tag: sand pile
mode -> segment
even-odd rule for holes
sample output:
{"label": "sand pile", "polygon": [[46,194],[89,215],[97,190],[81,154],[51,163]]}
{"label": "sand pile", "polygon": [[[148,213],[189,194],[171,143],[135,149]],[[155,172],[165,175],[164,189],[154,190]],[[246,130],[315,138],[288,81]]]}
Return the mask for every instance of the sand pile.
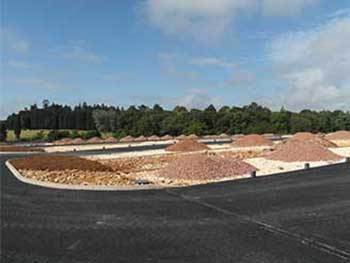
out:
{"label": "sand pile", "polygon": [[250,134],[252,135],[247,135],[240,138],[239,138],[231,144],[234,147],[248,147],[267,146],[272,146],[273,144],[273,142],[264,137],[260,135],[254,134]]}
{"label": "sand pile", "polygon": [[316,143],[308,141],[303,142],[298,140],[294,140],[278,145],[276,149],[269,153],[265,154],[265,158],[271,160],[275,160],[287,162],[307,162],[328,161],[337,161],[342,159],[342,157],[333,153],[329,150]]}
{"label": "sand pile", "polygon": [[108,137],[108,138],[104,140],[105,142],[110,143],[117,143],[118,141],[116,138],[112,137]]}
{"label": "sand pile", "polygon": [[219,135],[218,138],[225,139],[230,137],[228,134],[224,133],[223,133]]}
{"label": "sand pile", "polygon": [[337,147],[337,145],[319,135],[314,134],[307,132],[299,132],[294,135],[289,140],[291,141],[295,140],[303,142],[313,142],[318,144],[324,147],[328,148],[333,147]]}
{"label": "sand pile", "polygon": [[203,143],[193,139],[186,139],[174,144],[169,146],[164,150],[168,151],[172,151],[187,152],[194,151],[209,150],[210,148]]}
{"label": "sand pile", "polygon": [[68,138],[64,138],[59,140],[54,141],[54,144],[57,145],[61,145],[70,144],[72,143],[72,139]]}
{"label": "sand pile", "polygon": [[235,159],[231,158],[223,158],[215,155],[211,156],[203,154],[195,154],[191,155],[183,156],[171,162],[164,168],[159,171],[159,174],[161,177],[175,180],[186,180],[203,181],[208,180],[229,178],[235,176],[239,176],[249,174],[257,169],[256,168],[240,160]]}
{"label": "sand pile", "polygon": [[199,139],[199,137],[195,134],[191,134],[186,137],[188,139]]}
{"label": "sand pile", "polygon": [[161,140],[172,140],[173,138],[173,137],[169,135],[165,135],[161,137]]}
{"label": "sand pile", "polygon": [[86,143],[86,141],[80,138],[75,138],[77,139],[73,139],[71,142],[71,144],[82,144]]}
{"label": "sand pile", "polygon": [[176,137],[174,138],[178,140],[183,140],[187,138],[187,136],[182,134]]}
{"label": "sand pile", "polygon": [[324,137],[328,140],[335,140],[333,141],[340,140],[350,140],[350,131],[348,131],[342,130],[344,131],[339,131],[332,133],[329,134]]}
{"label": "sand pile", "polygon": [[133,137],[129,135],[127,136],[126,136],[120,139],[120,142],[133,142],[134,141],[134,137]]}
{"label": "sand pile", "polygon": [[160,139],[161,138],[156,135],[153,135],[147,138],[149,141],[159,141]]}
{"label": "sand pile", "polygon": [[147,138],[144,136],[142,135],[134,139],[135,142],[140,142],[147,141]]}
{"label": "sand pile", "polygon": [[98,137],[93,137],[91,138],[86,142],[91,143],[99,143],[104,142]]}

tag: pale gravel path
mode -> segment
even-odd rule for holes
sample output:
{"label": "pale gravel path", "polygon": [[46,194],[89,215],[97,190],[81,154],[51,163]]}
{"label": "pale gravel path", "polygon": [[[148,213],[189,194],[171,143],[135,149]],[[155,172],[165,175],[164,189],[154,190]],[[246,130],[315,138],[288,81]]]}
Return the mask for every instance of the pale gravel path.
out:
{"label": "pale gravel path", "polygon": [[329,148],[329,150],[330,150],[336,154],[341,155],[339,156],[350,157],[350,147],[339,147],[337,148]]}

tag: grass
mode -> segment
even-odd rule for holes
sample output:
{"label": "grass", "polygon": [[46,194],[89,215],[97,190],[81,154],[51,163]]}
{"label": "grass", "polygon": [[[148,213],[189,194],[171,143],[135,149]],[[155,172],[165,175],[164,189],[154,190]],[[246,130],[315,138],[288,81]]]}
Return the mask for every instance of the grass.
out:
{"label": "grass", "polygon": [[[38,137],[39,132],[42,132],[44,136],[44,140],[47,140],[47,134],[52,130],[47,130],[44,129],[40,130],[22,130],[21,132],[20,139],[22,140],[31,141]],[[9,142],[13,142],[18,141],[16,138],[16,137],[13,130],[8,130],[7,137],[7,141]],[[101,133],[102,140],[103,139],[105,139],[112,135],[112,133]],[[86,131],[78,131],[80,135]],[[71,132],[74,130],[64,130],[67,131]]]}

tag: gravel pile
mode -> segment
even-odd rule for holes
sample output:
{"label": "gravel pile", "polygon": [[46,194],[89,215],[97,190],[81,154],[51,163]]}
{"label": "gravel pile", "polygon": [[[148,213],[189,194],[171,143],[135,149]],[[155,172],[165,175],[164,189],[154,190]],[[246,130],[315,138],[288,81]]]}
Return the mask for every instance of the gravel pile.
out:
{"label": "gravel pile", "polygon": [[77,139],[74,139],[69,143],[74,144],[85,144],[86,142],[86,141],[80,138],[75,138]]}
{"label": "gravel pile", "polygon": [[147,138],[144,136],[142,135],[134,139],[135,142],[140,142],[147,141]]}
{"label": "gravel pile", "polygon": [[311,141],[316,139],[317,137],[317,135],[309,132],[297,132],[299,133],[295,133],[291,138],[292,139],[302,141]]}
{"label": "gravel pile", "polygon": [[112,168],[104,165],[96,161],[84,159],[84,158],[69,156],[34,156],[28,157],[15,159],[11,160],[11,164],[13,164],[17,169],[30,170],[46,170],[50,171],[65,170],[70,170],[93,171],[112,171]]}
{"label": "gravel pile", "polygon": [[169,151],[188,152],[193,151],[209,150],[210,148],[203,143],[193,139],[187,139],[180,141],[177,143],[169,146],[164,150]]}
{"label": "gravel pile", "polygon": [[164,178],[176,180],[191,180],[200,181],[229,178],[235,176],[239,176],[249,174],[257,169],[256,168],[240,160],[229,158],[223,158],[215,155],[211,156],[203,154],[195,154],[191,155],[183,156],[171,162],[164,168],[159,171],[159,175]]}
{"label": "gravel pile", "polygon": [[271,160],[275,160],[287,162],[307,162],[328,161],[337,161],[342,159],[342,157],[333,153],[329,150],[316,143],[308,141],[303,142],[298,140],[293,140],[281,144],[277,146],[275,150],[267,154],[265,154],[265,158]]}
{"label": "gravel pile", "polygon": [[328,148],[333,147],[337,147],[337,145],[326,139],[320,135],[313,134],[308,132],[301,132],[297,133],[292,137],[288,140],[292,141],[295,140],[303,142],[311,142],[316,143],[324,147]]}
{"label": "gravel pile", "polygon": [[54,144],[57,145],[61,145],[70,144],[72,143],[72,139],[68,138],[64,138],[59,140],[54,141]]}
{"label": "gravel pile", "polygon": [[178,140],[183,140],[187,138],[187,136],[182,134],[178,136],[175,138]]}
{"label": "gravel pile", "polygon": [[339,131],[332,133],[329,134],[324,137],[328,140],[350,140],[350,132],[348,131],[346,131],[342,130],[344,131]]}
{"label": "gravel pile", "polygon": [[250,134],[252,135],[247,135],[239,138],[231,144],[234,147],[247,147],[266,146],[272,146],[273,144],[273,142],[264,137],[264,136],[256,134]]}
{"label": "gravel pile", "polygon": [[156,135],[153,135],[147,138],[149,142],[150,141],[159,141],[160,139],[161,138]]}
{"label": "gravel pile", "polygon": [[173,138],[173,137],[169,135],[165,135],[161,137],[161,140],[172,140]]}
{"label": "gravel pile", "polygon": [[91,138],[86,142],[91,143],[99,143],[104,142],[98,137],[93,137]]}
{"label": "gravel pile", "polygon": [[188,139],[199,139],[199,137],[195,134],[191,134],[186,137]]}
{"label": "gravel pile", "polygon": [[127,136],[126,136],[120,139],[120,142],[133,142],[134,141],[134,137],[133,137],[129,135]]}
{"label": "gravel pile", "polygon": [[218,138],[222,138],[222,139],[231,137],[227,134],[225,133],[223,133],[219,135]]}
{"label": "gravel pile", "polygon": [[104,140],[105,142],[110,143],[117,143],[118,141],[116,138],[112,137],[108,137],[108,138]]}

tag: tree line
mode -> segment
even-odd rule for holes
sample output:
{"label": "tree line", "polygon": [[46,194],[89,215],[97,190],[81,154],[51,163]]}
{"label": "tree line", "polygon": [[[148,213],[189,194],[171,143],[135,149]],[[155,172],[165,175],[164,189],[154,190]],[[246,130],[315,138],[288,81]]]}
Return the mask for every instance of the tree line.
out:
{"label": "tree line", "polygon": [[152,107],[144,106],[131,106],[127,108],[103,105],[89,105],[85,103],[71,107],[66,105],[52,104],[45,100],[41,108],[35,104],[9,116],[5,122],[8,129],[14,130],[16,134],[22,129],[41,129],[58,130],[62,129],[79,130],[97,130],[101,132],[112,132],[118,138],[126,135],[139,136],[161,135],[168,134],[175,136],[182,134],[194,134],[200,135],[228,133],[227,134],[269,133],[288,134],[300,131],[319,132],[330,132],[338,130],[350,130],[350,113],[339,110],[331,111],[321,111],[303,110],[299,112],[292,112],[282,108],[278,111],[272,111],[268,108],[255,103],[241,107],[234,107],[224,106],[218,109],[211,105],[203,110],[186,108],[178,105],[173,110],[166,110],[157,104]]}

